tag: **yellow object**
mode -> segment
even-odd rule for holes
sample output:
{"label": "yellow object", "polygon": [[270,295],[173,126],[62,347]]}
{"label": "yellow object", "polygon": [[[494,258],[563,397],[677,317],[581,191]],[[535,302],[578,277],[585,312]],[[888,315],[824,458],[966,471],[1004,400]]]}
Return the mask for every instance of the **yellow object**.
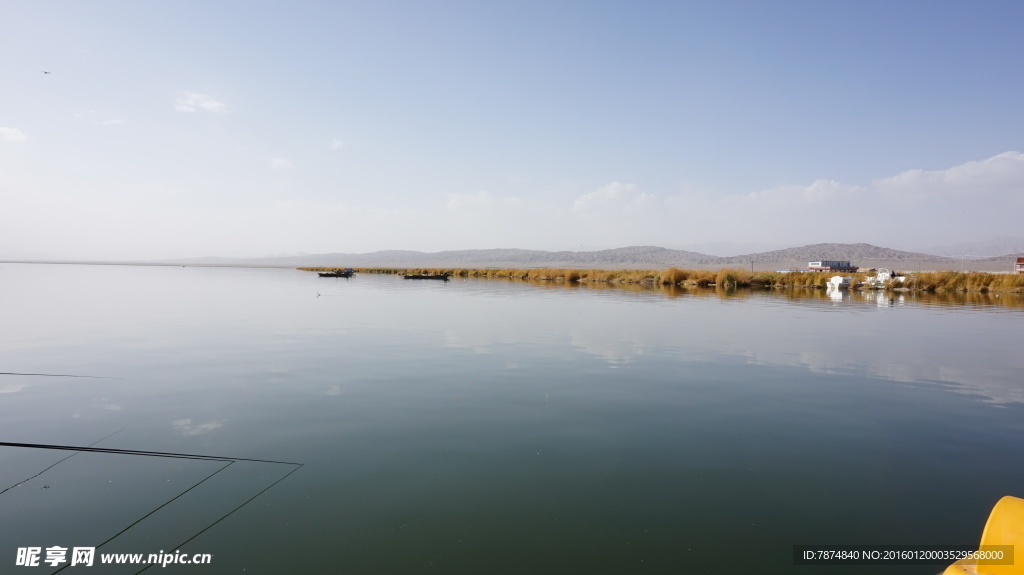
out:
{"label": "yellow object", "polygon": [[1007,565],[985,564],[978,565],[975,560],[963,559],[951,565],[944,571],[943,575],[1024,575],[1024,558],[1018,558],[1016,553],[1024,553],[1024,499],[1004,495],[993,508],[987,521],[981,537],[980,548],[992,545],[1014,545],[1014,564]]}

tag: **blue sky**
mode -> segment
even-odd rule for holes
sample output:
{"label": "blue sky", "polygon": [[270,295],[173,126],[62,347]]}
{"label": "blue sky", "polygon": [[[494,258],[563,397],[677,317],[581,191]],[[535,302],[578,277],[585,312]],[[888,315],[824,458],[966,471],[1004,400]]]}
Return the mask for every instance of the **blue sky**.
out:
{"label": "blue sky", "polygon": [[636,245],[687,247],[719,242],[778,246],[860,241],[903,249],[1018,234],[1024,199],[1024,45],[1019,33],[1024,7],[1020,2],[183,2],[23,2],[6,3],[0,46],[0,258],[145,258],[483,248],[590,249]]}

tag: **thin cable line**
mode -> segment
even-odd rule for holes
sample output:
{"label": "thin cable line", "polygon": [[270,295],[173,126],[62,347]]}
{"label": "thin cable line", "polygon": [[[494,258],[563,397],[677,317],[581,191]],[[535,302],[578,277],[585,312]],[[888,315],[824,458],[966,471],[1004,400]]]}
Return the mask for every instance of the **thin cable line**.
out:
{"label": "thin cable line", "polygon": [[[194,539],[243,507],[268,490],[282,481],[301,468],[304,464],[292,463],[296,467],[291,471],[247,500],[237,507],[232,510],[191,537],[183,542],[171,548],[173,549],[179,549]],[[137,575],[153,566],[155,564],[150,564],[135,573]]]}
{"label": "thin cable line", "polygon": [[187,459],[223,461],[242,461],[262,463],[269,463],[291,465],[303,465],[298,463],[281,461],[204,455],[134,450],[87,447],[43,444],[0,442],[0,446],[61,450],[119,454]]}
{"label": "thin cable line", "polygon": [[[301,463],[243,458],[232,458],[206,455],[103,448],[41,444],[6,442],[0,442],[0,446],[75,451],[70,457],[80,452],[105,453],[198,460],[227,462],[227,464],[188,489],[171,499],[127,527],[100,545],[104,545],[168,504],[182,496],[237,461],[241,461],[295,466],[295,468],[254,495],[185,541],[174,548],[180,548],[225,519],[282,481],[305,465]],[[136,575],[152,566],[151,564],[138,571]],[[110,436],[108,435],[92,445]]]}
{"label": "thin cable line", "polygon": [[[96,550],[108,543],[150,516],[208,480],[234,463],[234,461],[231,461],[226,464],[176,496],[162,504],[137,520],[95,547]],[[61,571],[70,566],[68,563],[53,573],[53,575]]]}
{"label": "thin cable line", "polygon": [[[61,459],[41,471],[35,475],[18,482],[15,484],[1,491],[0,494],[4,493],[39,476],[60,463],[80,453],[80,451],[77,451]],[[91,447],[125,429],[124,427],[119,429],[96,441],[88,446]]]}

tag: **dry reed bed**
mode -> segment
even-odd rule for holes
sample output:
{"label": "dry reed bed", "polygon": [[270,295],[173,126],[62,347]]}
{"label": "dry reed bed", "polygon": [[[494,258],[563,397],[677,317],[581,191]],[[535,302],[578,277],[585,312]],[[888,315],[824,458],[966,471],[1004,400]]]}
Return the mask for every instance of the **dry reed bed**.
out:
{"label": "dry reed bed", "polygon": [[[672,286],[721,287],[789,287],[824,288],[832,274],[803,272],[754,272],[742,269],[690,270],[671,268],[663,271],[538,268],[525,269],[447,268],[355,268],[358,273],[392,274],[436,274],[447,273],[454,277],[459,277],[576,283],[591,282]],[[902,284],[891,283],[887,288],[930,292],[971,291],[986,292],[991,291],[1024,293],[1024,275],[977,272],[939,271],[907,274],[907,280]],[[344,268],[328,267],[300,267],[304,271],[330,271]],[[863,282],[869,273],[852,274],[856,282]]]}

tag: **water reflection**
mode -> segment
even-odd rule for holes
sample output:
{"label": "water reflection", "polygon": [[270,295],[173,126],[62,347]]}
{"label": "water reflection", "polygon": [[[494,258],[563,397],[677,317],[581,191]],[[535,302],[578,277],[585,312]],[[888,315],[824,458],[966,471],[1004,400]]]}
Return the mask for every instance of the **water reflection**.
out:
{"label": "water reflection", "polygon": [[688,297],[712,297],[722,299],[739,300],[769,296],[795,301],[840,301],[872,303],[878,305],[880,299],[891,300],[896,306],[903,302],[913,302],[925,305],[949,306],[994,307],[1024,309],[1024,294],[979,292],[897,292],[882,290],[846,289],[825,289],[798,287],[777,288],[689,287],[674,285],[670,286],[648,283],[577,282],[469,278],[455,281],[467,284],[488,284],[496,286],[527,286],[545,291],[571,291],[631,294],[645,296],[662,296],[667,298]]}
{"label": "water reflection", "polygon": [[[1017,296],[985,294],[922,294],[843,290],[689,289],[676,287],[479,280],[411,282],[390,276],[361,275],[346,281],[323,280],[294,270],[78,269],[72,283],[63,269],[3,267],[3,301],[13,301],[0,328],[0,353],[7,371],[108,374],[125,380],[0,378],[0,432],[5,438],[69,444],[125,426],[116,447],[182,453],[210,453],[312,463],[246,515],[226,520],[197,540],[218,556],[220,572],[240,572],[254,563],[279,572],[410,572],[435,562],[451,573],[495,572],[496,558],[511,572],[541,572],[554,563],[598,573],[632,572],[643,557],[655,572],[707,571],[717,564],[686,557],[679,543],[707,552],[738,541],[758,551],[756,563],[738,571],[789,573],[788,547],[823,533],[836,542],[915,535],[926,541],[969,540],[942,518],[989,503],[991,492],[1024,482],[1020,468],[998,456],[1019,440],[1021,305]],[[104,497],[107,480],[128,482],[142,504],[119,517],[127,523],[216,470],[203,466],[136,469],[126,461],[116,477],[97,459],[84,459],[51,477],[83,486],[78,495]],[[200,529],[284,474],[271,468],[234,474],[237,463],[195,493],[189,508],[163,519],[187,536],[193,511],[209,509]],[[26,523],[47,544],[64,544],[50,523],[81,539],[98,504],[84,503],[65,525],[13,498],[0,501],[11,537]],[[1,452],[0,476],[16,465],[42,469],[53,462]],[[157,540],[163,543],[164,525],[138,533],[139,552]],[[56,510],[40,485],[29,501]],[[149,498],[146,485],[180,484]],[[328,542],[340,549],[340,559],[318,553]],[[103,527],[114,532],[125,524],[110,520]]]}
{"label": "water reflection", "polygon": [[843,290],[834,288],[830,288],[827,293],[828,293],[830,299],[834,302],[842,302],[844,299],[844,294]]}
{"label": "water reflection", "polygon": [[[516,306],[504,307],[501,297],[489,304],[487,324],[449,316],[444,329],[446,346],[467,348],[478,354],[499,354],[516,345],[543,347],[537,354],[572,360],[573,349],[613,366],[629,364],[645,356],[661,357],[667,355],[686,361],[725,355],[760,364],[800,367],[819,374],[860,374],[910,384],[938,384],[1000,403],[1024,401],[1024,392],[1018,382],[1023,365],[1012,343],[1021,336],[1019,321],[1012,316],[934,315],[928,310],[932,307],[953,311],[970,311],[965,302],[997,301],[1010,298],[958,297],[878,291],[841,290],[837,293],[807,289],[777,290],[680,290],[675,298],[661,299],[659,290],[582,289],[575,293],[642,297],[635,302],[655,305],[623,308],[616,299],[582,297],[558,302],[533,302],[533,307],[544,308],[535,316]],[[899,317],[877,316],[870,312],[900,312]],[[516,285],[503,284],[514,291]]]}

